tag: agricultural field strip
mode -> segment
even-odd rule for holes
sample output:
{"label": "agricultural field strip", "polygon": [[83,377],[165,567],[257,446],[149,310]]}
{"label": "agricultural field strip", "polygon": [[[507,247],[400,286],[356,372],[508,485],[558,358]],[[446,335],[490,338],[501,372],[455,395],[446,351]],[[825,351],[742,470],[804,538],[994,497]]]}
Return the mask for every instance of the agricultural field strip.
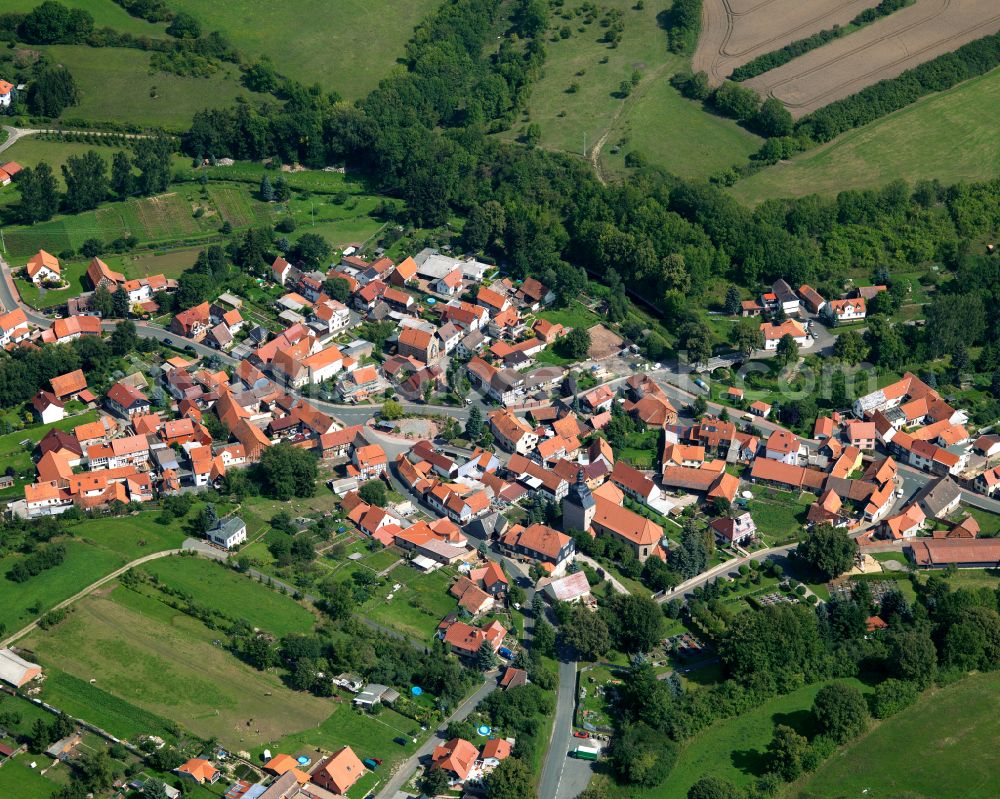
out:
{"label": "agricultural field strip", "polygon": [[[152,714],[187,719],[188,726],[197,735],[218,737],[228,745],[256,745],[321,722],[329,714],[326,702],[285,688],[277,676],[252,669],[213,643],[220,634],[152,599],[135,593],[118,596],[119,586],[111,596],[89,596],[66,621],[46,633],[37,632],[25,642],[37,653],[40,661],[85,681],[96,678],[98,687]],[[259,722],[259,733],[239,722],[252,717]]]}
{"label": "agricultural field strip", "polygon": [[919,0],[915,3],[848,36],[834,41],[744,83],[762,96],[772,96],[782,101],[795,117],[799,117],[884,79],[895,77],[907,70],[972,41],[1000,30],[1000,14],[995,0]]}
{"label": "agricultural field strip", "polygon": [[832,196],[841,190],[871,188],[900,178],[912,183],[922,179],[938,179],[947,184],[988,179],[1000,173],[1000,139],[993,133],[1000,121],[1000,73],[999,69],[962,83],[947,91],[927,96],[909,106],[872,123],[839,136],[833,141],[802,153],[739,182],[729,191],[742,202],[752,206],[770,197],[797,197],[815,193]]}
{"label": "agricultural field strip", "polygon": [[847,24],[862,10],[875,7],[880,0],[813,0],[806,2],[799,0],[703,0],[702,31],[692,63],[693,71],[706,71],[713,86],[719,84],[737,67],[759,56],[824,29]]}

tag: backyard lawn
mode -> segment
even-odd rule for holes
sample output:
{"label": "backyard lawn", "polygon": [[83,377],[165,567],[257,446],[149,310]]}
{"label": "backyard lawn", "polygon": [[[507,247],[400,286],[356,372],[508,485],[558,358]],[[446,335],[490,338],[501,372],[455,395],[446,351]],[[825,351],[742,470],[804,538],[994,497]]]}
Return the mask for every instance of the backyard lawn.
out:
{"label": "backyard lawn", "polygon": [[86,276],[89,259],[74,261],[60,261],[62,278],[69,284],[64,288],[54,289],[45,289],[34,284],[22,276],[15,277],[15,282],[20,296],[23,301],[34,308],[41,309],[49,308],[65,304],[67,300],[91,289],[90,283]]}
{"label": "backyard lawn", "polygon": [[583,729],[585,722],[600,728],[610,728],[612,724],[612,719],[608,712],[613,708],[606,700],[605,691],[615,683],[621,683],[620,678],[615,677],[613,670],[606,666],[600,665],[594,665],[578,671],[579,689],[579,697],[574,725]]}
{"label": "backyard lawn", "polygon": [[[393,592],[391,585],[383,587],[361,610],[363,614],[377,623],[390,627],[424,642],[430,642],[442,617],[457,609],[457,601],[447,592],[455,571],[442,569],[425,574],[410,567],[399,566],[389,574],[390,583],[399,583],[403,586],[400,590]],[[385,600],[388,593],[393,593],[392,601]]]}
{"label": "backyard lawn", "polygon": [[[0,796],[21,799],[49,799],[59,787],[56,783],[42,776],[40,772],[53,762],[45,756],[38,757],[26,752],[7,761],[0,770]],[[37,768],[31,768],[32,763],[36,764]]]}
{"label": "backyard lawn", "polygon": [[601,322],[602,318],[578,301],[574,301],[567,308],[553,309],[547,309],[539,312],[537,316],[551,322],[560,324],[568,328],[582,328],[587,329]]}
{"label": "backyard lawn", "polygon": [[969,506],[964,506],[962,511],[968,511],[976,520],[979,524],[983,535],[990,536],[997,535],[1000,531],[1000,516],[981,509]]}
{"label": "backyard lawn", "polygon": [[113,269],[122,272],[128,277],[136,279],[162,273],[167,278],[177,278],[186,270],[194,265],[199,254],[205,248],[199,247],[147,252],[135,254],[101,256],[103,260]]}
{"label": "backyard lawn", "polygon": [[[421,741],[425,734],[417,722],[388,708],[383,708],[375,715],[365,713],[354,708],[348,695],[326,701],[329,716],[315,726],[265,743],[272,753],[282,752],[295,756],[305,754],[314,760],[345,745],[350,745],[359,758],[380,758],[383,762],[376,772],[367,772],[347,794],[352,799],[364,798],[377,782],[385,780],[396,762],[410,755],[418,746],[412,742],[414,737]],[[404,747],[393,741],[397,737],[404,737],[407,741]],[[259,756],[265,746],[259,745],[250,751]]]}
{"label": "backyard lawn", "polygon": [[802,532],[809,506],[815,502],[816,498],[812,493],[804,492],[798,495],[773,489],[759,488],[754,491],[754,499],[747,501],[747,508],[751,514],[763,539],[770,545],[798,538]]}
{"label": "backyard lawn", "polygon": [[97,413],[93,410],[46,425],[35,425],[0,436],[0,473],[11,467],[18,472],[33,471],[34,468],[30,450],[21,444],[26,441],[30,443],[32,449],[51,429],[70,430],[79,425],[93,421],[97,419]]}

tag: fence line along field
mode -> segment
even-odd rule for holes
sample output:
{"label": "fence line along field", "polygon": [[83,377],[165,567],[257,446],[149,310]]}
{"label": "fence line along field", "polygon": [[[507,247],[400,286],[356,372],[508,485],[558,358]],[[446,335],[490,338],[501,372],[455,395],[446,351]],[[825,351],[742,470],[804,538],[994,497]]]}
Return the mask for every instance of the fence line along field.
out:
{"label": "fence line along field", "polygon": [[843,190],[879,187],[894,179],[904,179],[912,184],[923,179],[940,179],[944,184],[990,179],[1000,173],[1000,138],[996,134],[1000,121],[1000,68],[970,80],[944,92],[923,98],[914,104],[827,143],[760,171],[733,186],[729,191],[742,202],[753,206],[769,198],[803,196],[815,193],[833,195]]}
{"label": "fence line along field", "polygon": [[693,71],[705,71],[713,85],[718,85],[737,67],[759,56],[820,31],[849,23],[860,11],[877,6],[878,0],[736,0],[703,0],[702,30],[692,64]]}
{"label": "fence line along field", "polygon": [[796,119],[881,80],[896,77],[905,71],[974,40],[1000,31],[1000,5],[994,0],[917,0],[917,2],[847,36],[829,43],[773,70],[746,81],[744,85],[755,90],[762,96],[772,96],[782,101]]}

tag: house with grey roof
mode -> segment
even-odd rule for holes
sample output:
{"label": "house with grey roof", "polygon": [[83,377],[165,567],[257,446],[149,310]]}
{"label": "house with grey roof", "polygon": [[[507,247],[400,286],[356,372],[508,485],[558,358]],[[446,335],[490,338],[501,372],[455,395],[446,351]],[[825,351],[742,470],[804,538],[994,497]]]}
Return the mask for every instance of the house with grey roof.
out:
{"label": "house with grey roof", "polygon": [[232,516],[218,521],[215,527],[208,531],[207,536],[211,542],[225,549],[231,549],[243,543],[247,540],[246,524],[240,517]]}
{"label": "house with grey roof", "polygon": [[354,697],[353,702],[355,705],[370,708],[377,704],[391,704],[399,699],[399,694],[396,690],[384,685],[373,683],[366,685],[364,689]]}
{"label": "house with grey roof", "polygon": [[950,515],[958,508],[962,492],[956,482],[949,477],[945,477],[929,484],[919,491],[914,501],[919,505],[928,518],[942,519]]}

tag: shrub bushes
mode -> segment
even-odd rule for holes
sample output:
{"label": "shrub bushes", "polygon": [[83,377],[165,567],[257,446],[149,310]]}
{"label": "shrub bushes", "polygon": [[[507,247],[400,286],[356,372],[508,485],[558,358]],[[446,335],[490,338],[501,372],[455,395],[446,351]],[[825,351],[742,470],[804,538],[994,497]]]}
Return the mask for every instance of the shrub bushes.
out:
{"label": "shrub bushes", "polygon": [[6,575],[8,579],[14,582],[22,583],[44,571],[59,565],[65,560],[66,550],[64,545],[58,544],[39,550],[20,561],[16,562]]}
{"label": "shrub bushes", "polygon": [[819,109],[799,120],[796,130],[804,133],[816,142],[825,142],[848,130],[865,124],[906,106],[929,93],[943,91],[965,80],[985,73],[1000,64],[1000,32],[966,44],[954,52],[948,53],[905,72],[898,77],[881,81],[857,93]]}
{"label": "shrub bushes", "polygon": [[913,703],[918,695],[918,689],[913,683],[893,678],[889,678],[876,686],[870,701],[872,715],[878,719],[884,719],[904,709]]}
{"label": "shrub bushes", "polygon": [[669,46],[672,52],[679,53],[692,52],[696,46],[700,30],[702,0],[676,0],[667,13],[668,17],[667,29]]}

